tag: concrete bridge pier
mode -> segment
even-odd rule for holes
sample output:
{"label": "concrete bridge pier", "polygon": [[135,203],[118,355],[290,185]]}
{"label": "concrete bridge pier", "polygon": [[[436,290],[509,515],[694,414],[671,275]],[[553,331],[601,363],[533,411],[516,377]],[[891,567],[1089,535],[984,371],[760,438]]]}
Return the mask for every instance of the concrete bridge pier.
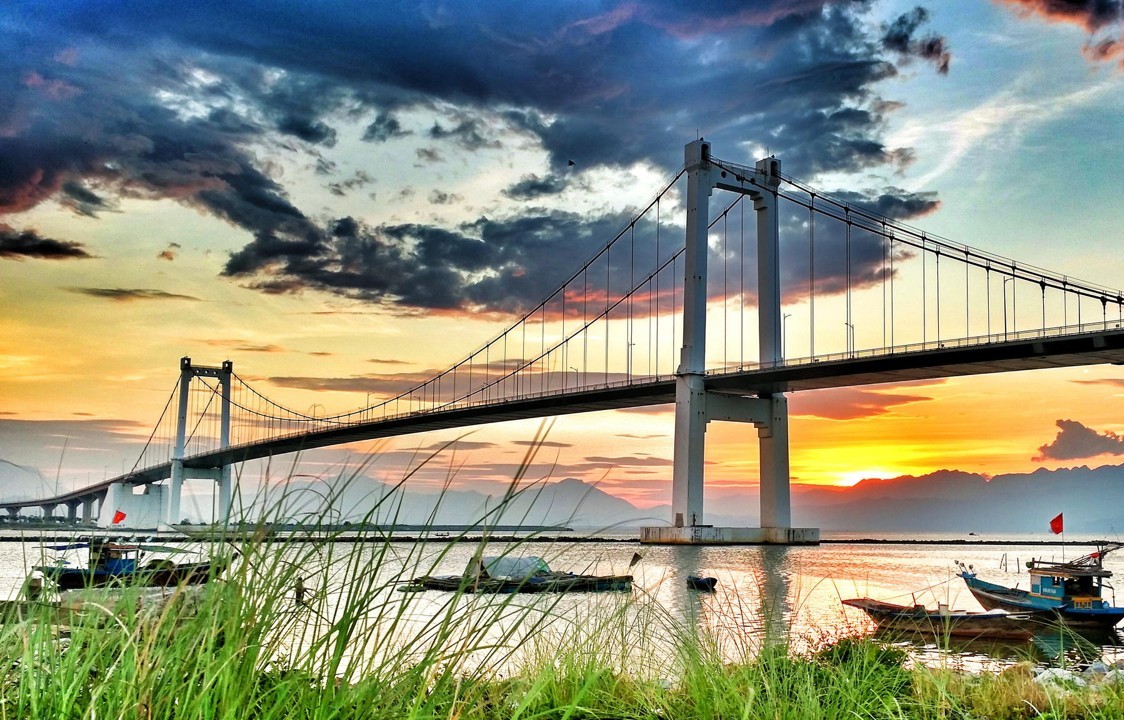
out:
{"label": "concrete bridge pier", "polygon": [[[748,195],[755,206],[757,225],[759,337],[761,367],[773,367],[781,363],[781,302],[777,192],[780,181],[780,162],[772,157],[757,162],[755,170],[743,176],[712,164],[709,143],[701,139],[685,146],[685,162],[688,174],[683,323],[683,344],[676,384],[672,527],[642,527],[641,542],[664,544],[813,544],[819,541],[818,528],[791,528],[787,399],[781,393],[753,398],[721,394],[707,390],[705,355],[709,198],[715,187]],[[721,528],[705,524],[703,505],[706,426],[712,420],[752,423],[757,429],[760,456],[761,528]]]}

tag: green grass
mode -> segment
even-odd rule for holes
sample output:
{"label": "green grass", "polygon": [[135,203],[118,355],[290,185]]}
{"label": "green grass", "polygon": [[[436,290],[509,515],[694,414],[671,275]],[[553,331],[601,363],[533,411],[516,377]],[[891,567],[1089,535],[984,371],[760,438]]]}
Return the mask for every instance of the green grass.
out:
{"label": "green grass", "polygon": [[[333,530],[312,525],[305,536],[263,540],[215,536],[212,548],[238,557],[222,579],[197,588],[182,588],[160,603],[144,603],[138,590],[126,589],[66,620],[65,633],[48,606],[27,620],[0,625],[0,718],[264,720],[286,718],[546,719],[593,718],[805,719],[812,718],[1124,718],[1124,692],[1114,686],[1049,691],[1036,684],[1024,665],[998,673],[971,674],[914,666],[903,652],[865,638],[835,638],[800,652],[784,642],[747,641],[724,648],[706,626],[683,620],[640,591],[592,596],[499,596],[396,592],[410,578],[436,572],[455,545],[407,545],[372,536],[359,543],[341,542]],[[293,590],[299,578],[307,587],[306,605],[296,605]]]}

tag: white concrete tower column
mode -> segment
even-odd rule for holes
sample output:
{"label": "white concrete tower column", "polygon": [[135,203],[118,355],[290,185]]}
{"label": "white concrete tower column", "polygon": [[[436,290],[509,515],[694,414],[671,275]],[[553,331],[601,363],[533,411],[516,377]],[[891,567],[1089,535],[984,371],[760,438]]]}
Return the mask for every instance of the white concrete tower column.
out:
{"label": "white concrete tower column", "polygon": [[181,362],[181,373],[176,421],[176,435],[171,464],[171,476],[164,520],[167,524],[171,525],[180,522],[180,498],[184,475],[183,457],[185,453],[187,414],[190,385],[193,375],[190,357],[182,357]]}
{"label": "white concrete tower column", "polygon": [[[756,184],[762,191],[751,194],[757,219],[758,295],[760,360],[761,367],[770,367],[782,361],[782,308],[779,253],[779,230],[776,192],[780,182],[780,161],[775,158],[767,158],[756,162]],[[791,528],[790,480],[787,401],[783,394],[762,396],[769,401],[769,422],[758,430],[760,460],[760,499],[761,527],[766,528]]]}
{"label": "white concrete tower column", "polygon": [[714,187],[710,159],[710,144],[700,139],[685,145],[685,162],[688,174],[683,322],[683,342],[679,366],[677,370],[673,473],[673,521],[676,526],[691,526],[703,524],[703,483],[706,417],[705,362],[708,236],[708,217],[709,197]]}
{"label": "white concrete tower column", "polygon": [[[219,376],[221,388],[221,413],[220,448],[225,449],[230,446],[231,430],[231,383],[233,371],[233,362],[228,360],[223,362]],[[232,488],[231,467],[229,463],[224,462],[220,469],[218,493],[218,503],[217,510],[219,517],[215,519],[216,523],[220,523],[224,526],[229,522],[231,507]]]}

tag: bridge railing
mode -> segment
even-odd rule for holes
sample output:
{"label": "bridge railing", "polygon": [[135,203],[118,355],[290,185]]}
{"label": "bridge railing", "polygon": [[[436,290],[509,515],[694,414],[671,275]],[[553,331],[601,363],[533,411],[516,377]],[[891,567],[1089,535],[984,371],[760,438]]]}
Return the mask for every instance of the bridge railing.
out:
{"label": "bridge railing", "polygon": [[[802,366],[818,363],[842,362],[932,351],[1023,342],[1057,337],[1090,335],[1112,330],[1124,329],[1124,324],[1118,321],[1094,322],[1028,330],[1011,331],[896,345],[891,347],[858,349],[853,351],[821,354],[814,357],[787,358],[775,364],[744,363],[708,370],[708,376],[717,377]],[[381,423],[461,411],[476,408],[500,406],[519,402],[566,396],[579,396],[583,394],[618,388],[647,386],[675,381],[674,373],[645,376],[635,376],[592,383],[581,387],[554,388],[523,392],[516,397],[492,398],[482,395],[435,407],[425,407],[392,413],[385,413],[376,418],[356,419],[348,423],[336,422],[323,425],[320,431],[330,431],[342,428],[368,426]],[[280,440],[311,434],[305,429],[278,434],[272,439]],[[233,448],[255,446],[259,442],[251,442],[233,446]]]}

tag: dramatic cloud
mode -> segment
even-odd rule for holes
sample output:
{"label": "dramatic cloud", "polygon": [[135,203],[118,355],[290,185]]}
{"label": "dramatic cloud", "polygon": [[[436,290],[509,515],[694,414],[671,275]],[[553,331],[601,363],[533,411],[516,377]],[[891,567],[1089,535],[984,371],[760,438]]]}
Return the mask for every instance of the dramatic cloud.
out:
{"label": "dramatic cloud", "polygon": [[1000,0],[1024,17],[1037,16],[1052,22],[1062,22],[1080,26],[1089,33],[1089,38],[1081,52],[1092,62],[1104,62],[1119,59],[1124,69],[1124,0]]}
{"label": "dramatic cloud", "polygon": [[[532,305],[620,227],[618,214],[596,217],[526,209],[517,217],[495,215],[456,228],[407,224],[378,227],[322,217],[298,206],[258,148],[268,145],[307,155],[318,172],[332,176],[338,168],[321,153],[339,143],[345,123],[362,129],[363,140],[383,144],[411,137],[402,120],[407,112],[435,115],[412,149],[420,166],[439,165],[454,157],[518,145],[547,152],[551,173],[525,177],[505,192],[510,200],[549,197],[569,186],[561,172],[646,165],[671,172],[680,165],[682,144],[701,127],[729,160],[746,161],[750,146],[769,146],[794,176],[898,167],[912,160],[910,149],[887,147],[882,139],[893,105],[878,96],[879,83],[898,74],[897,65],[919,57],[946,71],[949,54],[942,38],[924,29],[928,14],[919,8],[880,28],[870,21],[866,2],[811,0],[684,6],[677,2],[574,4],[494,2],[439,12],[412,3],[364,4],[342,0],[311,15],[261,0],[247,0],[232,14],[211,3],[182,7],[127,0],[107,6],[89,1],[34,8],[17,4],[0,10],[0,38],[22,52],[0,58],[0,91],[9,101],[0,111],[0,215],[23,212],[51,198],[90,218],[115,208],[120,198],[172,199],[244,229],[249,242],[231,256],[223,272],[265,292],[323,291],[408,310],[519,312]],[[328,192],[340,196],[377,180],[371,174],[328,181]],[[907,205],[916,198],[890,190],[886,198]],[[429,197],[434,204],[458,202],[453,192]]]}
{"label": "dramatic cloud", "polygon": [[1050,460],[1069,460],[1090,458],[1105,454],[1114,455],[1124,455],[1124,437],[1110,431],[1099,433],[1077,421],[1060,419],[1055,422],[1060,431],[1052,442],[1038,448],[1038,454],[1031,459],[1038,462]]}
{"label": "dramatic cloud", "polygon": [[7,225],[0,223],[0,258],[20,260],[27,258],[48,259],[86,259],[94,257],[78,243],[56,240],[39,236],[34,230],[16,230]]}
{"label": "dramatic cloud", "polygon": [[568,182],[562,177],[555,175],[550,175],[540,178],[537,174],[524,175],[517,183],[503,191],[505,195],[512,199],[526,201],[559,194],[568,187]]}
{"label": "dramatic cloud", "polygon": [[928,12],[922,7],[918,7],[910,12],[900,16],[888,27],[882,39],[887,48],[905,56],[913,55],[934,63],[941,74],[948,74],[951,57],[943,37],[930,34],[922,38],[913,37],[920,26],[928,20]]}
{"label": "dramatic cloud", "polygon": [[157,254],[156,258],[171,261],[176,259],[178,252],[182,246],[178,243],[172,242],[164,250]]}
{"label": "dramatic cloud", "polygon": [[75,293],[122,302],[149,300],[177,300],[200,301],[199,298],[152,289],[95,288],[70,287],[65,290]]}
{"label": "dramatic cloud", "polygon": [[1115,23],[1119,23],[1124,12],[1124,3],[1119,0],[1001,0],[1002,4],[1009,6],[1024,14],[1034,14],[1052,21],[1075,23],[1090,32],[1094,32]]}

